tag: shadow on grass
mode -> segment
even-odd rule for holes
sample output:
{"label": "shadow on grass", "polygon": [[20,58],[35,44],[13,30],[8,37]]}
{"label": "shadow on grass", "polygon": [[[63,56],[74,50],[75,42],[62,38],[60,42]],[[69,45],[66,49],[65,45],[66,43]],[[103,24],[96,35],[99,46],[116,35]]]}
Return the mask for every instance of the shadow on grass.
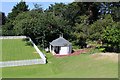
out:
{"label": "shadow on grass", "polygon": [[32,46],[33,48],[33,44],[29,41],[27,41],[25,46]]}
{"label": "shadow on grass", "polygon": [[25,38],[21,40],[24,41],[25,41],[26,45],[25,43],[25,46],[33,46],[33,45],[29,40],[29,38]]}
{"label": "shadow on grass", "polygon": [[29,41],[29,38],[25,38],[23,39],[21,40],[23,41]]}

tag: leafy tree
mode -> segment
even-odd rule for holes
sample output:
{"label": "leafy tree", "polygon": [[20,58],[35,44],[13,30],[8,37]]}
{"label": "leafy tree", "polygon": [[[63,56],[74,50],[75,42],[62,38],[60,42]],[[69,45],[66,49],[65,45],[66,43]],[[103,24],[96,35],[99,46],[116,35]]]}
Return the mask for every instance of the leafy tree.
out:
{"label": "leafy tree", "polygon": [[[103,36],[102,34],[102,39],[104,43],[107,43],[107,47],[109,44],[111,48],[112,46],[112,50],[118,52],[120,52],[120,28],[118,26],[120,25],[114,25],[111,27],[112,26],[107,26],[107,27],[104,31]],[[120,24],[120,23],[119,22],[119,24]]]}
{"label": "leafy tree", "polygon": [[89,15],[88,22],[90,24],[97,20],[98,18],[98,12],[99,10],[96,4],[97,3],[90,3],[88,4],[89,8],[88,6],[88,11]]}
{"label": "leafy tree", "polygon": [[50,6],[49,7],[47,10],[44,11],[53,13],[53,15],[57,16],[62,17],[66,20],[70,22],[68,23],[73,26],[74,25],[76,24],[74,23],[79,23],[79,16],[86,13],[87,9],[87,7],[86,5],[85,7],[83,3],[79,3],[73,2],[74,3],[67,4],[67,5],[63,3],[55,3],[53,6],[53,4]]}
{"label": "leafy tree", "polygon": [[101,33],[102,35],[107,26],[111,26],[115,23],[114,22],[111,15],[106,15],[105,14],[104,19],[100,19],[95,22],[94,23],[89,26],[91,27],[88,27],[89,31],[89,39],[94,40],[98,40],[102,38]]}
{"label": "leafy tree", "polygon": [[103,2],[99,5],[100,9],[99,11],[102,16],[103,13],[103,15],[107,14],[111,14],[112,17],[114,21],[120,21],[120,2]]}
{"label": "leafy tree", "polygon": [[6,18],[5,13],[1,12],[0,13],[0,25],[4,25],[6,21]]}
{"label": "leafy tree", "polygon": [[48,12],[44,13],[40,13],[37,11],[28,11],[30,12],[26,12],[21,14],[16,17],[14,24],[15,25],[14,29],[17,35],[25,35],[31,37],[34,41],[35,43],[41,45],[43,47],[44,47],[48,46],[49,42],[50,42],[54,39],[58,37],[61,33],[67,33],[67,22],[62,19],[62,18],[52,15],[50,14],[53,14]]}
{"label": "leafy tree", "polygon": [[[78,2],[74,2],[78,5],[76,6],[80,6],[77,8],[79,8],[78,12],[79,10],[79,16],[82,15],[87,15],[88,17],[87,23],[90,24],[91,24],[98,19],[99,12],[97,11],[99,11],[99,7],[100,3],[92,2],[79,2],[79,0],[74,0]],[[77,9],[76,8],[76,10],[77,10]]]}
{"label": "leafy tree", "polygon": [[22,12],[29,11],[28,6],[27,4],[26,6],[26,2],[22,1],[20,1],[20,2],[16,4],[13,8],[11,13],[8,14],[8,19],[13,20],[14,20],[17,15]]}
{"label": "leafy tree", "polygon": [[88,30],[89,26],[85,24],[87,23],[86,22],[85,19],[86,21],[88,17],[85,15],[84,16],[80,16],[81,24],[76,23],[75,26],[72,31],[71,34],[73,37],[72,39],[73,43],[73,44],[78,45],[82,48],[85,47],[86,47],[86,41],[89,34],[89,30],[88,32],[89,28]]}
{"label": "leafy tree", "polygon": [[73,28],[71,33],[72,35],[73,36],[74,36],[72,40],[73,40],[73,42],[77,45],[82,45],[83,42],[84,44],[86,40],[93,40],[91,41],[96,40],[102,39],[102,35],[104,32],[104,31],[107,27],[108,26],[113,26],[113,24],[116,24],[113,20],[111,15],[106,15],[105,14],[104,19],[100,19],[96,21],[92,24],[90,25],[86,24],[86,19],[87,21],[88,16],[84,15],[85,16],[80,16],[80,19],[81,23],[80,24],[76,23],[76,24]]}
{"label": "leafy tree", "polygon": [[9,23],[4,23],[6,24],[2,26],[2,35],[5,36],[9,36],[7,35],[11,36],[16,35],[14,33],[13,26],[12,22],[7,22]]}
{"label": "leafy tree", "polygon": [[81,8],[81,7],[76,4],[78,3],[73,2],[75,3],[71,3],[66,6],[66,8],[64,12],[64,18],[70,22],[68,23],[72,26],[74,26],[76,22],[80,22],[77,20],[79,19],[78,16],[80,16]]}
{"label": "leafy tree", "polygon": [[53,15],[61,17],[63,17],[65,9],[66,9],[66,4],[62,3],[54,3],[56,4],[51,4],[48,9],[45,10],[45,12],[49,12],[53,13]]}
{"label": "leafy tree", "polygon": [[[61,3],[59,3],[51,4],[48,9],[44,10],[42,9],[41,5],[37,4],[34,4],[34,8],[30,11],[28,11],[28,7],[25,2],[22,1],[19,3],[13,8],[11,13],[9,13],[8,18],[8,20],[4,26],[3,31],[3,35],[25,35],[31,37],[35,43],[40,45],[42,47],[47,47],[49,43],[50,42],[54,39],[56,39],[61,34],[63,34],[65,38],[70,40],[74,45],[78,45],[82,48],[86,46],[86,40],[96,40],[103,39],[101,40],[105,43],[102,44],[107,44],[113,46],[113,48],[118,49],[119,49],[119,46],[116,44],[119,44],[119,33],[118,33],[120,29],[119,26],[120,25],[119,20],[119,3],[115,3],[111,2],[112,3],[107,3],[101,2],[103,3],[85,2],[75,2],[67,4]],[[113,39],[111,38],[114,37]]]}
{"label": "leafy tree", "polygon": [[34,3],[34,9],[33,7],[32,11],[36,11],[43,12],[44,11],[41,6],[41,5],[36,3],[35,5]]}
{"label": "leafy tree", "polygon": [[17,16],[18,15],[23,12],[29,11],[28,10],[28,5],[26,5],[26,2],[22,1],[18,3],[16,3],[18,4],[14,6],[11,13],[8,14],[7,20],[4,26],[3,27],[5,28],[2,28],[3,32],[3,35],[16,35],[14,32],[13,27],[14,29],[14,24],[13,23],[15,19]]}

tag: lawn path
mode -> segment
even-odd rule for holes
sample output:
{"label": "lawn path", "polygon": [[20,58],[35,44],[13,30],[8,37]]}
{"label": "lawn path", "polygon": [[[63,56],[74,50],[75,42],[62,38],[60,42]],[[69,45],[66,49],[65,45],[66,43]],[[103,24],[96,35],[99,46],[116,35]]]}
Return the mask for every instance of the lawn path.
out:
{"label": "lawn path", "polygon": [[19,66],[31,65],[36,64],[44,64],[44,60],[42,59],[32,59],[30,60],[22,60],[14,61],[10,61],[0,62],[0,67],[6,67]]}

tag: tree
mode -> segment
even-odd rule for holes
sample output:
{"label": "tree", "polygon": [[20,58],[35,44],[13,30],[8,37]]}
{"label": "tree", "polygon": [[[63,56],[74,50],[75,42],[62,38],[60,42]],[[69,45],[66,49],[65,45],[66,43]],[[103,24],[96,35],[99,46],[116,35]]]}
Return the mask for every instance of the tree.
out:
{"label": "tree", "polygon": [[[80,46],[82,48],[86,47],[86,41],[89,35],[89,32],[88,31],[89,29],[88,29],[89,28],[89,25],[86,25],[86,23],[85,20],[87,20],[88,17],[85,14],[84,16],[80,16],[81,23],[80,24],[77,23],[75,24],[75,27],[73,27],[71,34],[72,35],[71,38],[73,39],[71,41],[73,41],[73,44]],[[73,37],[73,38],[72,37]]]}
{"label": "tree", "polygon": [[95,4],[97,3],[89,3],[88,6],[89,6],[88,9],[89,16],[88,21],[89,24],[91,24],[98,19],[98,12],[99,10],[97,6],[99,6]]}
{"label": "tree", "polygon": [[110,14],[112,17],[114,21],[120,21],[120,1],[118,2],[103,2],[99,5],[100,9],[100,11],[99,9],[100,14],[106,15],[104,14]]}
{"label": "tree", "polygon": [[[111,49],[115,52],[120,52],[120,29],[119,25],[116,25],[116,24],[112,26],[107,26],[107,28],[105,29],[103,34],[102,37],[103,42],[107,44],[107,46],[111,45],[109,46],[113,48]],[[119,22],[119,24],[120,24],[120,23]]]}
{"label": "tree", "polygon": [[[55,3],[54,5],[50,5],[48,9],[44,10],[42,9],[41,5],[37,4],[35,4],[33,9],[30,11],[28,11],[28,7],[25,3],[21,2],[15,6],[14,7],[11,13],[9,14],[7,23],[4,25],[3,32],[5,32],[4,35],[25,35],[31,37],[35,43],[40,45],[42,47],[47,47],[49,43],[50,42],[58,37],[59,37],[60,34],[63,34],[65,38],[70,40],[73,44],[78,45],[82,47],[85,47],[86,45],[86,40],[97,40],[102,39],[105,44],[109,44],[115,47],[115,48],[120,46],[115,45],[120,43],[118,43],[119,39],[118,41],[119,32],[118,34],[119,28],[119,24],[120,26],[119,19],[119,3],[104,3],[84,2],[75,2],[67,4],[61,3]],[[112,40],[110,36],[115,35],[115,33],[117,34],[116,37]],[[110,39],[111,41],[108,40]],[[24,4],[24,8],[23,6]]]}
{"label": "tree", "polygon": [[17,35],[25,35],[31,37],[35,43],[40,45],[41,47],[45,47],[49,45],[49,41],[50,42],[54,39],[58,37],[61,33],[67,33],[67,22],[60,17],[52,15],[50,14],[53,14],[48,12],[44,13],[39,13],[39,11],[28,11],[30,12],[25,12],[18,15],[15,20],[14,23],[15,26],[14,29]]}
{"label": "tree", "polygon": [[76,24],[74,23],[79,23],[79,17],[80,15],[85,14],[86,10],[87,12],[87,7],[82,4],[84,3],[80,3],[72,2],[74,3],[70,3],[66,5],[67,4],[61,3],[55,3],[53,6],[53,4],[50,6],[49,7],[47,10],[44,11],[53,13],[53,15],[57,16],[62,17],[66,20],[70,22],[68,23],[73,26],[74,25]]}
{"label": "tree", "polygon": [[102,36],[101,36],[106,28],[108,26],[112,26],[114,23],[112,16],[109,14],[108,15],[104,15],[104,18],[102,19],[100,19],[95,22],[88,27],[89,31],[89,39],[92,40],[97,40],[102,39]]}
{"label": "tree", "polygon": [[6,21],[5,25],[2,26],[2,35],[5,36],[9,36],[7,35],[11,36],[14,36],[15,34],[13,29],[13,25],[12,22],[8,22],[8,24]]}
{"label": "tree", "polygon": [[45,10],[45,12],[49,12],[53,13],[53,15],[61,17],[63,17],[66,6],[64,3],[54,3],[56,4],[51,4],[48,9]]}
{"label": "tree", "polygon": [[6,21],[6,18],[5,13],[1,12],[0,13],[0,25],[4,25]]}
{"label": "tree", "polygon": [[8,14],[8,19],[13,20],[14,20],[16,16],[20,13],[27,11],[29,11],[28,6],[27,4],[26,6],[26,2],[22,1],[18,2],[20,3],[16,3],[18,4],[14,6],[11,13]]}
{"label": "tree", "polygon": [[33,7],[32,11],[36,11],[43,12],[44,11],[41,6],[40,4],[34,4],[34,9]]}
{"label": "tree", "polygon": [[3,31],[3,35],[6,35],[4,36],[9,35],[16,35],[14,32],[13,27],[14,29],[14,24],[13,23],[15,19],[20,13],[28,11],[28,5],[26,5],[26,2],[22,1],[18,3],[16,3],[18,4],[14,6],[11,13],[8,14],[7,20],[5,24],[2,29]]}
{"label": "tree", "polygon": [[87,20],[89,16],[83,15],[85,16],[80,16],[80,20],[81,22],[79,25],[77,22],[71,31],[71,33],[74,38],[71,37],[73,42],[77,45],[82,45],[83,42],[83,45],[86,41],[87,40],[92,40],[90,41],[96,40],[96,41],[100,39],[102,39],[102,35],[104,32],[104,31],[107,27],[108,26],[114,26],[112,25],[116,23],[114,22],[112,17],[109,13],[109,15],[105,15],[103,19],[100,19],[96,21],[92,24],[90,25],[86,24],[86,20]]}

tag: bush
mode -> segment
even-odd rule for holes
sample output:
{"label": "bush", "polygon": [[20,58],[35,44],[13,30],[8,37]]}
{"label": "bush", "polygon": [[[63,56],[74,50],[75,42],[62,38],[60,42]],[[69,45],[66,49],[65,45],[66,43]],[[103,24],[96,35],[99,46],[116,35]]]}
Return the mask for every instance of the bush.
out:
{"label": "bush", "polygon": [[29,41],[27,41],[26,44],[28,46],[33,46],[33,44]]}
{"label": "bush", "polygon": [[91,49],[88,53],[90,54],[99,53],[100,52],[99,49]]}
{"label": "bush", "polygon": [[29,41],[29,38],[23,38],[25,39],[21,39],[24,41]]}

